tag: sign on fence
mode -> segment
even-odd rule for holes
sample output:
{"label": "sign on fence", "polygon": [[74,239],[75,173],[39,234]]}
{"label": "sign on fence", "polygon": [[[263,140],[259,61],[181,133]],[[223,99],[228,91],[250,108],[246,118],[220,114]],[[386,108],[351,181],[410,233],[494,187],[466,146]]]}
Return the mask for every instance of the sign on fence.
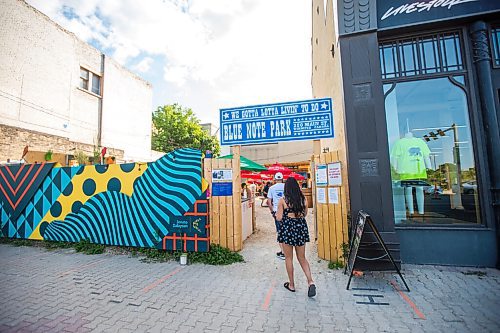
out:
{"label": "sign on fence", "polygon": [[221,145],[244,145],[296,140],[307,140],[334,137],[332,102],[331,98],[320,99],[292,102],[241,107],[224,109],[220,109],[220,139]]}

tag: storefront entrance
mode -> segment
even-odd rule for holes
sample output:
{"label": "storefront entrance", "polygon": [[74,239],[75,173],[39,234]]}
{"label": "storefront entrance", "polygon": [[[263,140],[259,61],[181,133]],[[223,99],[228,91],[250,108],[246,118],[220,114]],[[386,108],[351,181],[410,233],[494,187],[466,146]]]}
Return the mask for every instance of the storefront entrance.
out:
{"label": "storefront entrance", "polygon": [[396,225],[448,224],[481,224],[481,219],[478,189],[475,145],[471,133],[469,88],[461,35],[460,32],[440,33],[419,37],[411,37],[380,43],[382,72],[390,163],[394,212],[394,221]]}
{"label": "storefront entrance", "polygon": [[[471,79],[474,67],[471,53],[467,48],[468,29],[464,27],[456,30],[405,36],[379,40],[381,77],[383,90],[393,207],[393,221],[401,243],[402,258],[409,262],[461,263],[486,262],[494,243],[493,234],[488,229],[493,221],[487,222],[482,206],[489,201],[488,193],[482,190],[489,187],[486,168],[479,168],[479,163],[485,163],[480,125],[481,119],[473,97],[475,86]],[[460,260],[455,259],[460,252]],[[467,247],[474,248],[467,252]]]}

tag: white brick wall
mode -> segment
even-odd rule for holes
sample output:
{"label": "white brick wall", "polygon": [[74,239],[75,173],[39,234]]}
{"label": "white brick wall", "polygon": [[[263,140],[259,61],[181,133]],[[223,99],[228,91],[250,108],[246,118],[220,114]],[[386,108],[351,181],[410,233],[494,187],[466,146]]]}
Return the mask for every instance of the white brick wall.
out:
{"label": "white brick wall", "polygon": [[[99,97],[79,89],[80,65],[100,75],[102,56],[98,50],[80,40],[74,35],[63,29],[37,10],[20,0],[0,0],[0,70],[0,124],[67,138],[71,141],[93,145],[97,138]],[[128,71],[107,57],[103,80],[104,96],[103,110],[102,146],[125,150],[125,159],[136,160],[149,160],[151,155],[150,142],[151,129],[152,97],[151,85]]]}
{"label": "white brick wall", "polygon": [[[105,146],[112,146],[125,151],[124,160],[130,159],[146,161],[151,159],[152,97],[152,93],[151,88],[147,82],[131,77],[131,73],[125,70],[112,59],[106,56],[105,65],[105,76],[103,109],[104,109],[102,126],[103,126],[102,144]],[[120,89],[115,89],[112,87],[120,87]]]}

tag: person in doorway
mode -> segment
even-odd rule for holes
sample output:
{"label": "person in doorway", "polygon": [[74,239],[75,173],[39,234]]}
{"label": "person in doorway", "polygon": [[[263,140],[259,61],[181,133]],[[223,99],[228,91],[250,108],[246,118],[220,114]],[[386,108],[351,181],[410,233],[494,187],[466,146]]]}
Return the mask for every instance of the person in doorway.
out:
{"label": "person in doorway", "polygon": [[276,215],[276,219],[280,224],[280,229],[278,235],[278,240],[282,245],[285,256],[286,268],[289,281],[284,284],[285,288],[294,293],[295,291],[293,259],[293,250],[295,247],[295,253],[308,282],[308,296],[313,298],[316,294],[316,287],[312,278],[309,264],[305,256],[305,244],[310,241],[307,223],[305,219],[308,212],[307,202],[296,180],[292,177],[287,179],[284,188],[284,196],[279,200]]}
{"label": "person in doorway", "polygon": [[242,183],[241,186],[241,197],[244,199],[251,198],[251,193],[246,183]]}
{"label": "person in doorway", "polygon": [[269,189],[271,186],[271,182],[268,181],[264,187],[263,190],[263,194],[266,198],[267,197]]}
{"label": "person in doorway", "polygon": [[264,206],[264,202],[267,202],[267,198],[269,190],[269,189],[271,186],[271,182],[267,182],[263,188],[262,193],[263,191],[263,197],[266,199],[262,199],[261,203],[261,207],[268,207],[268,205]]}
{"label": "person in doorway", "polygon": [[254,181],[251,181],[249,186],[247,187],[250,189],[252,196],[252,197],[256,197],[255,196],[257,192],[257,186]]}
{"label": "person in doorway", "polygon": [[[267,197],[268,206],[275,222],[277,236],[279,233],[280,225],[276,218],[276,213],[278,206],[278,201],[282,198],[284,190],[283,174],[279,172],[275,174],[274,178],[276,182],[273,186],[270,187],[268,192]],[[275,254],[280,259],[284,260],[285,256],[283,252],[283,248],[282,244],[278,241],[279,246],[281,250]]]}
{"label": "person in doorway", "polygon": [[262,195],[263,185],[262,183],[258,183],[257,186],[257,195],[260,196]]}

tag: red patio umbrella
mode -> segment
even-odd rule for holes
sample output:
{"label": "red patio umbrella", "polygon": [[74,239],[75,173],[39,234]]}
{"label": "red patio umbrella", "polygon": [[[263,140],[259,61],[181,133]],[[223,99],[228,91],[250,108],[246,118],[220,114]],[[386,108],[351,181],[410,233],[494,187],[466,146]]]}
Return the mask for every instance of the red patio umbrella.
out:
{"label": "red patio umbrella", "polygon": [[267,175],[260,173],[250,172],[246,171],[242,171],[241,174],[241,178],[251,179],[256,180],[271,180],[273,177],[269,175]]}
{"label": "red patio umbrella", "polygon": [[273,176],[269,175],[268,175],[261,173],[260,175],[262,180],[267,181],[272,180],[273,178]]}
{"label": "red patio umbrella", "polygon": [[264,174],[271,174],[273,175],[279,172],[285,175],[285,174],[289,174],[293,172],[292,170],[278,163],[276,163],[266,168],[269,170],[260,172]]}
{"label": "red patio umbrella", "polygon": [[241,178],[251,179],[255,179],[258,180],[262,179],[260,174],[258,173],[245,171],[241,171]]}
{"label": "red patio umbrella", "polygon": [[284,176],[285,180],[286,179],[290,177],[295,178],[297,180],[304,180],[305,178],[305,177],[297,173],[293,172],[289,174]]}

